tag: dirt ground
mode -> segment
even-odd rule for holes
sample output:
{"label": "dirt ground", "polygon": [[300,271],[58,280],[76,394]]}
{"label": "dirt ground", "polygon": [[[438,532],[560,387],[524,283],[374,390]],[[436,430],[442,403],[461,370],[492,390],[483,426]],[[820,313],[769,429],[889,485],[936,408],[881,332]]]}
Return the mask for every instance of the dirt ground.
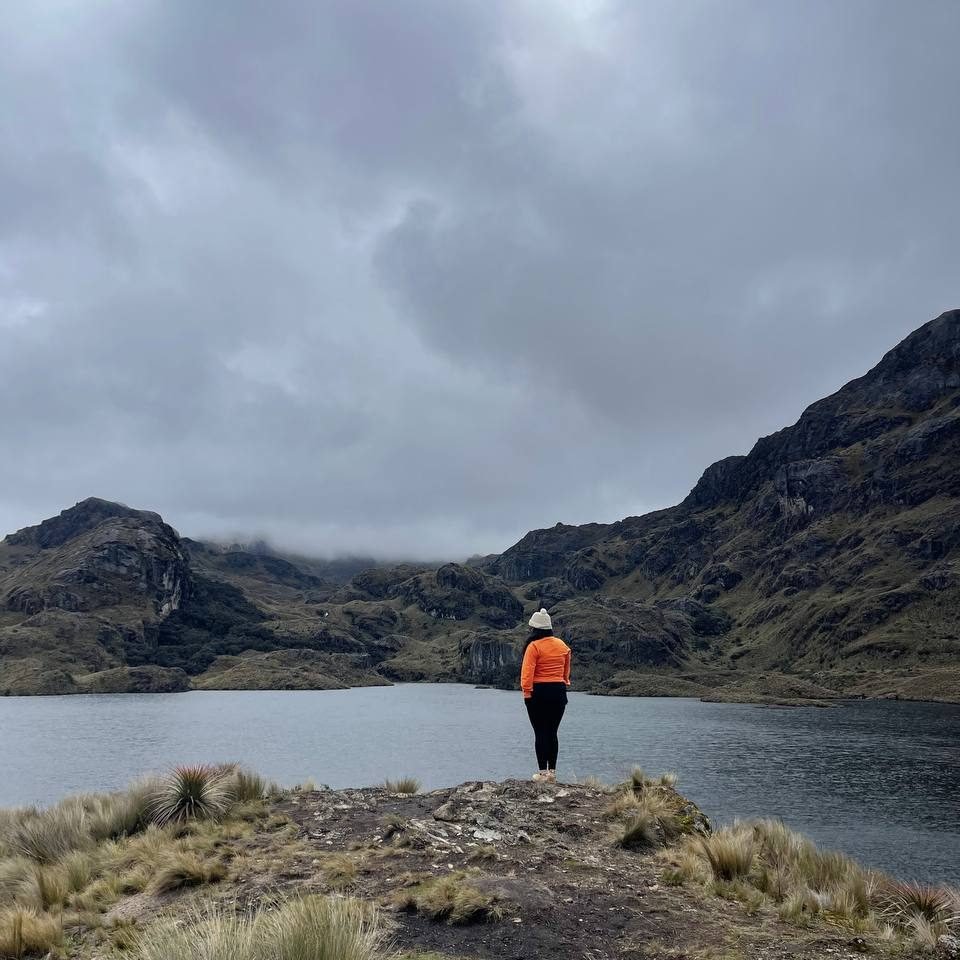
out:
{"label": "dirt ground", "polygon": [[[412,954],[433,952],[459,958],[562,958],[566,960],[611,960],[615,958],[693,958],[700,960],[779,960],[783,958],[853,958],[874,947],[852,933],[820,923],[805,928],[784,923],[772,912],[747,913],[743,905],[663,883],[664,862],[655,852],[632,852],[613,845],[610,824],[602,815],[610,794],[589,786],[508,781],[503,783],[472,783],[420,795],[396,795],[377,789],[301,793],[282,803],[277,811],[295,823],[297,855],[287,859],[285,873],[275,874],[267,866],[248,882],[247,896],[254,897],[270,888],[340,889],[384,906],[393,920],[392,939],[397,950]],[[493,899],[499,918],[458,926],[393,907],[397,893],[421,880],[455,874]],[[351,877],[330,879],[345,856],[357,870]]]}

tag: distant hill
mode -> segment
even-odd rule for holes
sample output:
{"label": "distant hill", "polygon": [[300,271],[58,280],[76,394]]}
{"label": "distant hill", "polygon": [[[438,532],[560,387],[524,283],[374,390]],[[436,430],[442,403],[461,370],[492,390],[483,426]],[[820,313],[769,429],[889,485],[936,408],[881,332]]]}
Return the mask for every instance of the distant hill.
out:
{"label": "distant hill", "polygon": [[514,684],[526,616],[542,602],[576,652],[578,686],[597,692],[786,701],[848,694],[960,700],[960,311],[951,311],[924,325],[886,355],[870,372],[808,408],[796,424],[758,441],[748,455],[727,458],[709,467],[688,497],[676,507],[612,523],[534,530],[500,555],[473,558],[465,564],[376,566],[365,560],[324,561],[288,556],[261,545],[223,547],[180,538],[158,515],[91,498],[0,543],[0,694],[242,687],[328,687],[399,680],[455,680]]}

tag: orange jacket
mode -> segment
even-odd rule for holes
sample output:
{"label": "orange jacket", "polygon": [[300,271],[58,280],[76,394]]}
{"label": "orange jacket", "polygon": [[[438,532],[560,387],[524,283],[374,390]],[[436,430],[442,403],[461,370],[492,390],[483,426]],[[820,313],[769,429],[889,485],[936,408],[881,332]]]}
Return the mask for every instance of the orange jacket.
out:
{"label": "orange jacket", "polygon": [[571,649],[560,639],[551,635],[534,641],[527,645],[522,664],[520,685],[526,699],[532,695],[534,683],[563,682],[570,686]]}

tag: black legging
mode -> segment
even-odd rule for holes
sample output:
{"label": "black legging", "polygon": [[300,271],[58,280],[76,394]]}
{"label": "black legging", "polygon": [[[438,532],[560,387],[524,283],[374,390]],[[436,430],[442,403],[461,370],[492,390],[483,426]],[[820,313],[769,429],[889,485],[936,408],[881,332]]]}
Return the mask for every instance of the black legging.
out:
{"label": "black legging", "polygon": [[[533,695],[525,701],[526,707],[530,721],[535,733],[535,747],[539,770],[556,770],[559,746],[558,739],[558,730],[566,707],[566,696],[565,685],[561,685],[564,689],[559,692],[562,696],[553,695],[553,691],[538,691],[535,684]],[[553,684],[543,684],[544,687],[553,687]]]}

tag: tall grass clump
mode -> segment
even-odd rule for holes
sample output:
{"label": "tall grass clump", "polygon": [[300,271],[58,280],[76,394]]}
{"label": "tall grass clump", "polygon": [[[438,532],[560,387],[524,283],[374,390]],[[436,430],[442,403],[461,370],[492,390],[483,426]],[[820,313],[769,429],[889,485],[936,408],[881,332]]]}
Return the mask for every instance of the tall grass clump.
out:
{"label": "tall grass clump", "polygon": [[634,768],[628,781],[617,788],[603,815],[618,824],[614,837],[614,844],[628,850],[650,848],[675,839],[685,831],[680,818],[676,795],[668,784],[648,780],[639,768]]}
{"label": "tall grass clump", "polygon": [[156,866],[149,887],[153,894],[165,894],[189,887],[219,882],[226,876],[226,869],[220,862],[203,859],[194,853],[187,851],[175,850],[168,853]]}
{"label": "tall grass clump", "polygon": [[262,910],[249,919],[222,911],[191,917],[188,923],[170,922],[152,927],[137,937],[133,949],[138,960],[181,960],[186,957],[202,957],[206,960],[375,960],[382,942],[377,914],[374,909],[357,900],[309,896],[302,899],[288,901],[271,910]]}
{"label": "tall grass clump", "polygon": [[699,858],[708,870],[708,880],[698,879],[719,895],[753,904],[755,891],[776,908],[781,920],[807,926],[819,917],[855,932],[874,934],[879,941],[911,947],[931,947],[942,934],[960,934],[960,894],[950,888],[896,881],[863,867],[841,853],[819,849],[813,842],[789,829],[780,821],[762,820],[749,823],[736,823],[707,837],[689,841],[682,849],[682,863],[674,857],[674,865],[665,872],[665,882],[683,883],[698,878],[694,858]]}
{"label": "tall grass clump", "polygon": [[64,802],[50,809],[25,815],[10,833],[9,844],[13,853],[29,858],[39,863],[52,863],[74,850],[92,846],[94,842],[90,829],[91,823],[89,815],[80,802]]}
{"label": "tall grass clump", "polygon": [[18,907],[0,911],[0,957],[18,959],[28,957],[37,957],[47,954],[59,946],[62,940],[62,927],[59,918],[32,910]]}
{"label": "tall grass clump", "polygon": [[395,780],[388,779],[383,782],[382,787],[387,793],[402,794],[415,794],[419,792],[422,786],[421,782],[417,779],[412,777],[406,777]]}
{"label": "tall grass clump", "polygon": [[734,829],[722,829],[706,837],[699,838],[700,849],[708,863],[715,879],[728,882],[749,876],[753,866],[756,853],[755,841],[749,833]]}
{"label": "tall grass clump", "polygon": [[247,770],[237,765],[231,765],[224,768],[225,778],[225,788],[231,800],[237,804],[254,803],[264,800],[274,789],[262,776],[255,772]]}
{"label": "tall grass clump", "polygon": [[151,820],[159,826],[190,820],[217,819],[226,812],[232,801],[227,776],[222,769],[203,765],[178,767],[157,782],[148,802]]}
{"label": "tall grass clump", "polygon": [[275,911],[261,916],[258,922],[255,939],[258,948],[257,959],[266,958],[273,960],[375,960],[382,940],[377,915],[373,908],[359,900],[313,896],[290,901]]}

